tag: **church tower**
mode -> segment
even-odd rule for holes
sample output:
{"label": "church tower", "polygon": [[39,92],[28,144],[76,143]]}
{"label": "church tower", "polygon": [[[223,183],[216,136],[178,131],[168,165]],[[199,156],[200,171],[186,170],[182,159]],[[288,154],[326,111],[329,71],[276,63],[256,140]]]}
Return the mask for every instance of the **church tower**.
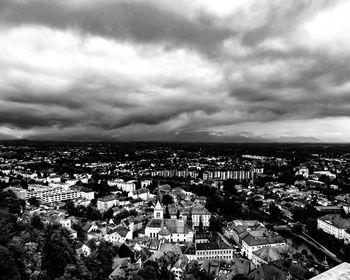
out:
{"label": "church tower", "polygon": [[159,201],[160,200],[158,200],[155,206],[154,211],[154,219],[163,219],[164,217],[164,211],[163,207]]}

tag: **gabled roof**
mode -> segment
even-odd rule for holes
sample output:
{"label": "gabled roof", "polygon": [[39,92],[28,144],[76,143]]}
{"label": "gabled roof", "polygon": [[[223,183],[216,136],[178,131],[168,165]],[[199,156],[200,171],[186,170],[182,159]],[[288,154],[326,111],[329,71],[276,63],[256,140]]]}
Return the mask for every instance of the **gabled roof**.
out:
{"label": "gabled roof", "polygon": [[163,209],[163,208],[159,200],[157,200],[157,202],[155,206],[155,209]]}
{"label": "gabled roof", "polygon": [[157,233],[162,236],[167,236],[171,235],[170,231],[165,227],[164,227]]}

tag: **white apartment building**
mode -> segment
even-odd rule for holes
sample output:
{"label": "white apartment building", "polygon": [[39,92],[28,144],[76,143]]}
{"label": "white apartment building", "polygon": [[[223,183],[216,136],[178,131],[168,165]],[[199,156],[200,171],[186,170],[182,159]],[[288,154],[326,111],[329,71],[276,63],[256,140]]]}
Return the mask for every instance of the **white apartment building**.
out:
{"label": "white apartment building", "polygon": [[195,246],[196,256],[198,261],[211,260],[232,260],[233,256],[233,248],[224,242],[211,242],[207,243],[196,243]]}
{"label": "white apartment building", "polygon": [[109,186],[115,186],[121,190],[125,192],[134,192],[136,189],[136,181],[134,180],[132,180],[125,182],[121,179],[118,179],[114,180],[109,180],[108,183]]}
{"label": "white apartment building", "polygon": [[203,208],[193,208],[192,211],[192,216],[191,214],[193,226],[198,227],[201,219],[204,228],[205,227],[209,227],[211,214],[207,209]]}
{"label": "white apartment building", "polygon": [[350,228],[350,219],[346,219],[342,218],[339,214],[329,214],[331,215],[326,215],[318,218],[317,221],[317,228],[333,236],[338,239],[344,239],[345,235],[345,231]]}
{"label": "white apartment building", "polygon": [[43,203],[47,203],[58,202],[68,200],[76,199],[81,197],[81,192],[77,190],[72,190],[68,188],[58,187],[53,187],[42,185],[30,185],[27,190],[19,188],[14,188],[13,190],[17,197],[21,199],[27,200],[30,198],[35,197]]}
{"label": "white apartment building", "polygon": [[118,205],[119,203],[119,202],[116,196],[112,195],[109,195],[98,199],[97,202],[97,209],[100,211],[106,211],[110,208]]}
{"label": "white apartment building", "polygon": [[259,230],[255,231],[250,231],[242,240],[242,253],[244,253],[249,260],[252,260],[253,256],[252,257],[253,252],[262,248],[266,247],[270,247],[281,246],[286,245],[286,242],[282,237],[275,233],[268,232],[265,230]]}
{"label": "white apartment building", "polygon": [[52,194],[43,195],[40,199],[42,203],[50,203],[76,199],[81,197],[81,193],[79,191],[71,190],[67,190],[69,191],[56,192]]}

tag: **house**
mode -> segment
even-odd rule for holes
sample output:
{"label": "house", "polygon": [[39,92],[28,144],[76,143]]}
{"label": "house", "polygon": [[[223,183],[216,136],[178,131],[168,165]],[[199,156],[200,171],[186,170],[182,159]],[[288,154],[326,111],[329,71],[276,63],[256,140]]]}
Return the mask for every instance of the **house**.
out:
{"label": "house", "polygon": [[109,277],[110,280],[119,279],[128,279],[128,277],[132,274],[137,272],[140,268],[140,264],[138,263],[131,263],[131,259],[128,257],[124,257],[126,258],[114,258],[112,268],[113,270]]}
{"label": "house", "polygon": [[105,240],[115,244],[116,243],[124,243],[126,239],[132,239],[132,232],[130,232],[127,228],[120,226],[113,229],[107,229],[107,231],[104,237]]}
{"label": "house", "polygon": [[76,254],[77,252],[78,257],[85,256],[83,257],[87,257],[91,254],[91,250],[90,247],[89,247],[85,244],[79,241],[76,245],[75,248]]}
{"label": "house", "polygon": [[77,231],[71,228],[65,228],[68,230],[69,234],[70,237],[74,239],[77,239]]}

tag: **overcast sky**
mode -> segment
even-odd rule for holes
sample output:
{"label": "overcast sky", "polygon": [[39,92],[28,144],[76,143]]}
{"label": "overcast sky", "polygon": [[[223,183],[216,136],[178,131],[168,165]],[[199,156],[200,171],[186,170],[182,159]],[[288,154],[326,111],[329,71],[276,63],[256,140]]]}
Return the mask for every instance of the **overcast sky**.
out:
{"label": "overcast sky", "polygon": [[350,141],[350,1],[324,0],[271,1],[265,0],[149,0],[145,1],[131,0],[0,0],[0,138],[12,137],[35,139],[114,139],[149,140],[210,139],[254,139],[261,140],[291,137],[313,137],[326,141]]}

